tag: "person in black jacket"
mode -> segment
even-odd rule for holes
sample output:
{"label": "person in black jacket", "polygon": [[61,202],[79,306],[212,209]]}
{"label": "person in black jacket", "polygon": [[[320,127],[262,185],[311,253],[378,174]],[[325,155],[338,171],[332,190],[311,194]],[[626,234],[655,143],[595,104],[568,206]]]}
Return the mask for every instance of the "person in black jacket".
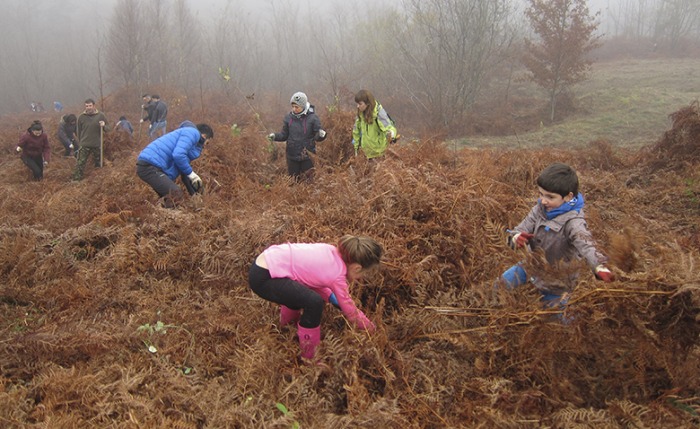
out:
{"label": "person in black jacket", "polygon": [[144,94],[142,97],[143,103],[141,107],[143,111],[142,116],[139,122],[141,124],[148,120],[149,123],[149,136],[152,125],[152,120],[153,114],[155,107],[155,103],[150,94]]}
{"label": "person in black jacket", "polygon": [[307,94],[297,91],[290,100],[292,110],[285,116],[281,132],[268,134],[268,141],[286,141],[286,157],[288,172],[297,182],[303,179],[310,181],[313,177],[313,169],[314,165],[310,153],[316,154],[316,143],[324,140],[326,136],[326,131],[322,129],[320,118],[315,113],[315,107],[308,102]]}
{"label": "person in black jacket", "polygon": [[78,147],[76,132],[77,117],[73,114],[68,114],[61,117],[61,118],[57,132],[57,137],[63,146],[64,148],[64,156],[69,157],[73,152],[77,157]]}
{"label": "person in black jacket", "polygon": [[153,104],[153,110],[150,118],[151,120],[151,125],[149,129],[149,138],[153,138],[159,130],[161,131],[159,135],[160,137],[166,133],[167,123],[167,115],[168,111],[166,103],[160,100],[160,96],[155,94],[151,96]]}

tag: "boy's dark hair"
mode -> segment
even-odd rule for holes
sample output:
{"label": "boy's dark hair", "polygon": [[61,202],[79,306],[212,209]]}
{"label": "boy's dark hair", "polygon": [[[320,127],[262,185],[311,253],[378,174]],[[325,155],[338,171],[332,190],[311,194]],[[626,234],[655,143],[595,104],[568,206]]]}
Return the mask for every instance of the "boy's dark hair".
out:
{"label": "boy's dark hair", "polygon": [[94,99],[90,98],[89,98],[84,101],[84,104],[93,104],[94,106],[95,102]]}
{"label": "boy's dark hair", "polygon": [[75,123],[77,120],[76,115],[74,114],[68,114],[64,116],[64,122],[71,124]]}
{"label": "boy's dark hair", "polygon": [[576,171],[571,167],[562,163],[553,163],[544,169],[537,178],[537,185],[546,191],[558,194],[565,198],[571,192],[575,197],[579,191],[579,181]]}
{"label": "boy's dark hair", "polygon": [[202,134],[206,134],[209,138],[213,138],[214,136],[213,131],[210,126],[204,123],[200,123],[196,127],[199,131]]}

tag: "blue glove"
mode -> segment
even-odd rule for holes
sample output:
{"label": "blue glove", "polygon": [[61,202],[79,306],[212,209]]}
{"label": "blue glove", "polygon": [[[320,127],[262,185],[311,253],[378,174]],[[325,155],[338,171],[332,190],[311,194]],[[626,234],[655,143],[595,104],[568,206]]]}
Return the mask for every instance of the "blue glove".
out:
{"label": "blue glove", "polygon": [[329,295],[329,302],[333,305],[338,308],[340,308],[338,301],[334,293],[331,293],[330,297]]}

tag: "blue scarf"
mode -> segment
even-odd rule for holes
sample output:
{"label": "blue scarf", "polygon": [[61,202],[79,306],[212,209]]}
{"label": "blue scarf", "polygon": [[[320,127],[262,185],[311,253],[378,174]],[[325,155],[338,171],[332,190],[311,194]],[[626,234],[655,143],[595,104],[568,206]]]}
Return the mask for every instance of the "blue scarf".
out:
{"label": "blue scarf", "polygon": [[584,205],[584,199],[582,194],[578,192],[578,195],[571,200],[562,204],[558,207],[549,211],[545,211],[546,216],[549,221],[560,215],[568,212],[574,210],[579,214]]}

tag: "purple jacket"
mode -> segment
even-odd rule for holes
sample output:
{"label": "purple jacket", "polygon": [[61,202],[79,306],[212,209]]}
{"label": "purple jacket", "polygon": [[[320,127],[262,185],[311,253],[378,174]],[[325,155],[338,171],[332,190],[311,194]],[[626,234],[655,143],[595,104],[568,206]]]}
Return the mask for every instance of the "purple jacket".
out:
{"label": "purple jacket", "polygon": [[51,153],[47,135],[44,133],[36,137],[32,132],[28,131],[21,135],[18,146],[22,148],[22,156],[27,156],[35,158],[41,156],[45,162],[49,162]]}

